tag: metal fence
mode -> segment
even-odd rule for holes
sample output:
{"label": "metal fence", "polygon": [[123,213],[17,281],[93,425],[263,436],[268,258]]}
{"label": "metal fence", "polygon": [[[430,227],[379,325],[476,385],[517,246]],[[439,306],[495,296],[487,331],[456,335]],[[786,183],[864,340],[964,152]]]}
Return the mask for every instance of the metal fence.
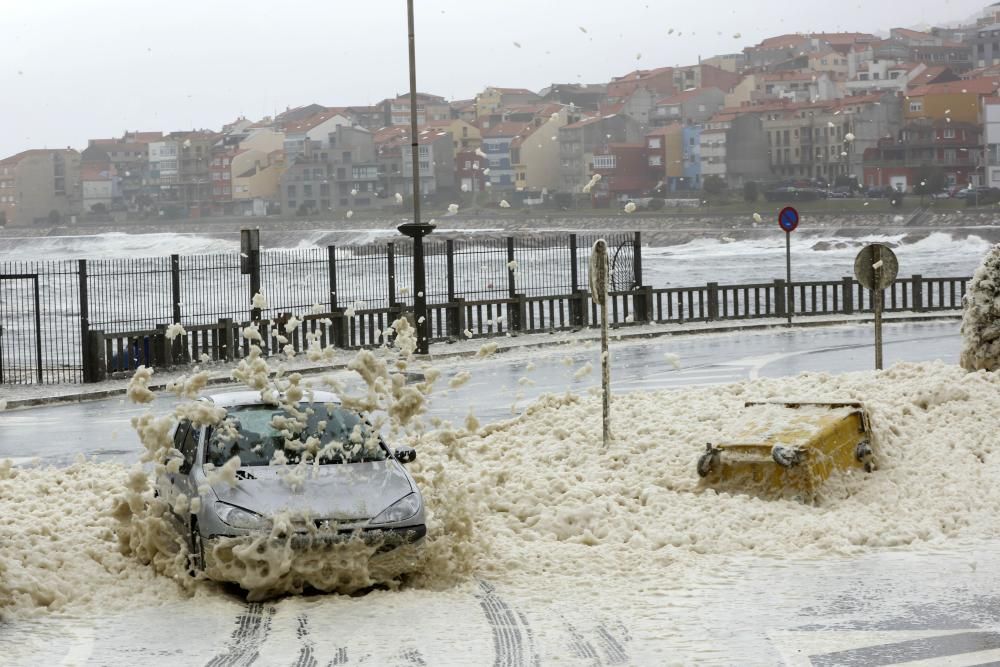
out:
{"label": "metal fence", "polygon": [[[254,251],[253,261],[239,254],[38,262],[0,262],[0,383],[13,384],[92,381],[142,365],[161,366],[206,358],[231,360],[247,354],[249,345],[239,337],[239,328],[252,319],[252,286],[259,285],[268,302],[259,315],[268,343],[265,354],[281,351],[270,332],[292,314],[305,319],[304,329],[319,335],[321,343],[349,348],[378,345],[380,332],[413,305],[411,240],[361,246]],[[611,275],[609,314],[615,327],[653,321],[665,323],[774,317],[871,311],[870,294],[849,277],[839,281],[794,282],[791,289],[781,280],[751,284],[656,288],[643,284],[640,233],[511,237],[475,240],[428,240],[424,242],[429,336],[432,341],[581,328],[597,322],[596,308],[589,298],[589,251],[598,237],[608,241]],[[968,277],[926,278],[901,278],[885,291],[886,311],[960,309]],[[164,331],[170,323],[181,323],[187,332],[183,339],[167,342]],[[305,349],[305,331],[297,331],[288,342],[297,350]]]}

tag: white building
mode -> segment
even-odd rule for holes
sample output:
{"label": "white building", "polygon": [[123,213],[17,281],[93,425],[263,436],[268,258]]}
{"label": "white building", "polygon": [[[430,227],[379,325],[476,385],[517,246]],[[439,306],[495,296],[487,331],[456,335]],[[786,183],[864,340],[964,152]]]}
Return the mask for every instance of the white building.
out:
{"label": "white building", "polygon": [[1000,187],[1000,97],[986,97],[983,102],[984,141],[986,145],[986,186]]}
{"label": "white building", "polygon": [[734,115],[724,113],[715,115],[705,123],[700,135],[699,144],[702,182],[709,176],[717,176],[725,180],[727,172],[726,164],[727,150],[726,142],[727,132],[731,126]]}
{"label": "white building", "polygon": [[177,140],[166,139],[149,143],[149,162],[150,184],[155,186],[159,185],[161,189],[168,189],[178,183],[178,156],[179,148]]}

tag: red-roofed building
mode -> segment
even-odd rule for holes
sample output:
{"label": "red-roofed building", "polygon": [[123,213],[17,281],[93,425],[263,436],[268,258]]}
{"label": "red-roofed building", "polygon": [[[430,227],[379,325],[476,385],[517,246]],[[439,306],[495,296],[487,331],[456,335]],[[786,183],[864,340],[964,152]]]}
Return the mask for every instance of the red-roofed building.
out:
{"label": "red-roofed building", "polygon": [[[922,76],[929,71],[925,64],[915,63],[897,63],[887,60],[861,63],[858,67],[854,78],[845,83],[846,90],[853,94],[860,94],[878,91],[884,91],[903,92],[912,84],[921,82],[922,77],[927,83],[934,80]],[[935,76],[945,76],[940,71]]]}
{"label": "red-roofed building", "polygon": [[704,122],[724,106],[725,94],[717,88],[710,87],[686,90],[661,99],[656,102],[651,123],[656,126],[662,126],[679,121],[688,124]]}
{"label": "red-roofed building", "polygon": [[[405,195],[413,194],[412,143],[409,126],[394,126],[380,129],[373,136],[381,191],[391,196],[398,192]],[[456,173],[455,152],[450,131],[432,126],[418,128],[418,148],[420,167],[420,190],[423,195],[451,192],[455,189]]]}
{"label": "red-roofed building", "polygon": [[634,121],[623,115],[600,115],[581,119],[559,128],[560,190],[565,192],[580,193],[593,174],[593,161],[595,153],[601,152],[607,143],[625,143],[639,140],[641,136],[638,126]]}
{"label": "red-roofed building", "polygon": [[946,186],[963,185],[977,181],[980,169],[981,137],[981,126],[973,123],[922,118],[910,121],[904,126],[900,139],[886,138],[879,141],[877,146],[864,151],[864,183],[869,186],[890,186],[907,190],[914,187],[927,177],[930,170],[942,172]]}
{"label": "red-roofed building", "polygon": [[[445,98],[435,95],[417,92],[417,126],[423,126],[432,121],[447,120],[451,118],[451,107]],[[381,113],[381,126],[410,125],[411,102],[409,93],[390,99],[384,100],[377,106]]]}
{"label": "red-roofed building", "polygon": [[663,97],[674,94],[679,89],[674,79],[674,67],[662,67],[657,69],[647,70],[636,70],[625,75],[613,78],[607,87],[607,99],[612,102],[622,102],[632,95],[637,89],[644,88],[650,91],[657,97]]}
{"label": "red-roofed building", "polygon": [[980,124],[981,100],[986,97],[994,96],[1000,84],[1000,80],[991,78],[981,78],[918,86],[909,89],[903,115],[908,121],[924,118],[953,122],[968,122],[976,125]]}
{"label": "red-roofed building", "polygon": [[640,197],[655,188],[661,180],[660,175],[661,169],[650,168],[649,151],[646,142],[637,144],[609,143],[593,157],[593,172],[603,177],[590,190],[595,207],[601,207],[630,198]]}

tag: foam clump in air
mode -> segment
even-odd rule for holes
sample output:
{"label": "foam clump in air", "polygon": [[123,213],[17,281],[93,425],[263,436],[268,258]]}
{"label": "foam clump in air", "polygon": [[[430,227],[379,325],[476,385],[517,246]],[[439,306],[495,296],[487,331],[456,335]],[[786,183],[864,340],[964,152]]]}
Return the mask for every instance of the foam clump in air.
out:
{"label": "foam clump in air", "polygon": [[182,325],[178,323],[174,323],[169,325],[166,329],[164,334],[167,340],[172,341],[179,336],[182,337],[186,335],[186,331]]}
{"label": "foam clump in air", "polygon": [[154,373],[153,369],[145,366],[141,366],[137,368],[129,382],[126,392],[128,399],[134,403],[143,404],[152,402],[155,398],[155,394],[149,389],[149,384]]}

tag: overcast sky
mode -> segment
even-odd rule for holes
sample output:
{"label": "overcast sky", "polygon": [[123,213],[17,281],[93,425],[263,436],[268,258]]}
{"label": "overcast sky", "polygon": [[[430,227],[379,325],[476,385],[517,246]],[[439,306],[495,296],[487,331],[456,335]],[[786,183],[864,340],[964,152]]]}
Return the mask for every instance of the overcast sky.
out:
{"label": "overcast sky", "polygon": [[[29,148],[71,146],[82,150],[88,138],[119,135],[125,130],[167,130],[216,128],[240,115],[256,118],[312,101],[327,105],[370,104],[407,89],[405,0],[290,0],[271,2],[220,0],[0,0],[3,29],[0,71],[0,157]],[[634,69],[697,63],[698,57],[737,51],[770,35],[803,31],[888,31],[890,27],[954,22],[968,18],[987,3],[967,0],[919,0],[855,3],[806,0],[795,2],[612,0],[417,0],[418,85],[421,90],[453,98],[470,97],[487,85],[538,89],[553,82],[601,82]]]}

